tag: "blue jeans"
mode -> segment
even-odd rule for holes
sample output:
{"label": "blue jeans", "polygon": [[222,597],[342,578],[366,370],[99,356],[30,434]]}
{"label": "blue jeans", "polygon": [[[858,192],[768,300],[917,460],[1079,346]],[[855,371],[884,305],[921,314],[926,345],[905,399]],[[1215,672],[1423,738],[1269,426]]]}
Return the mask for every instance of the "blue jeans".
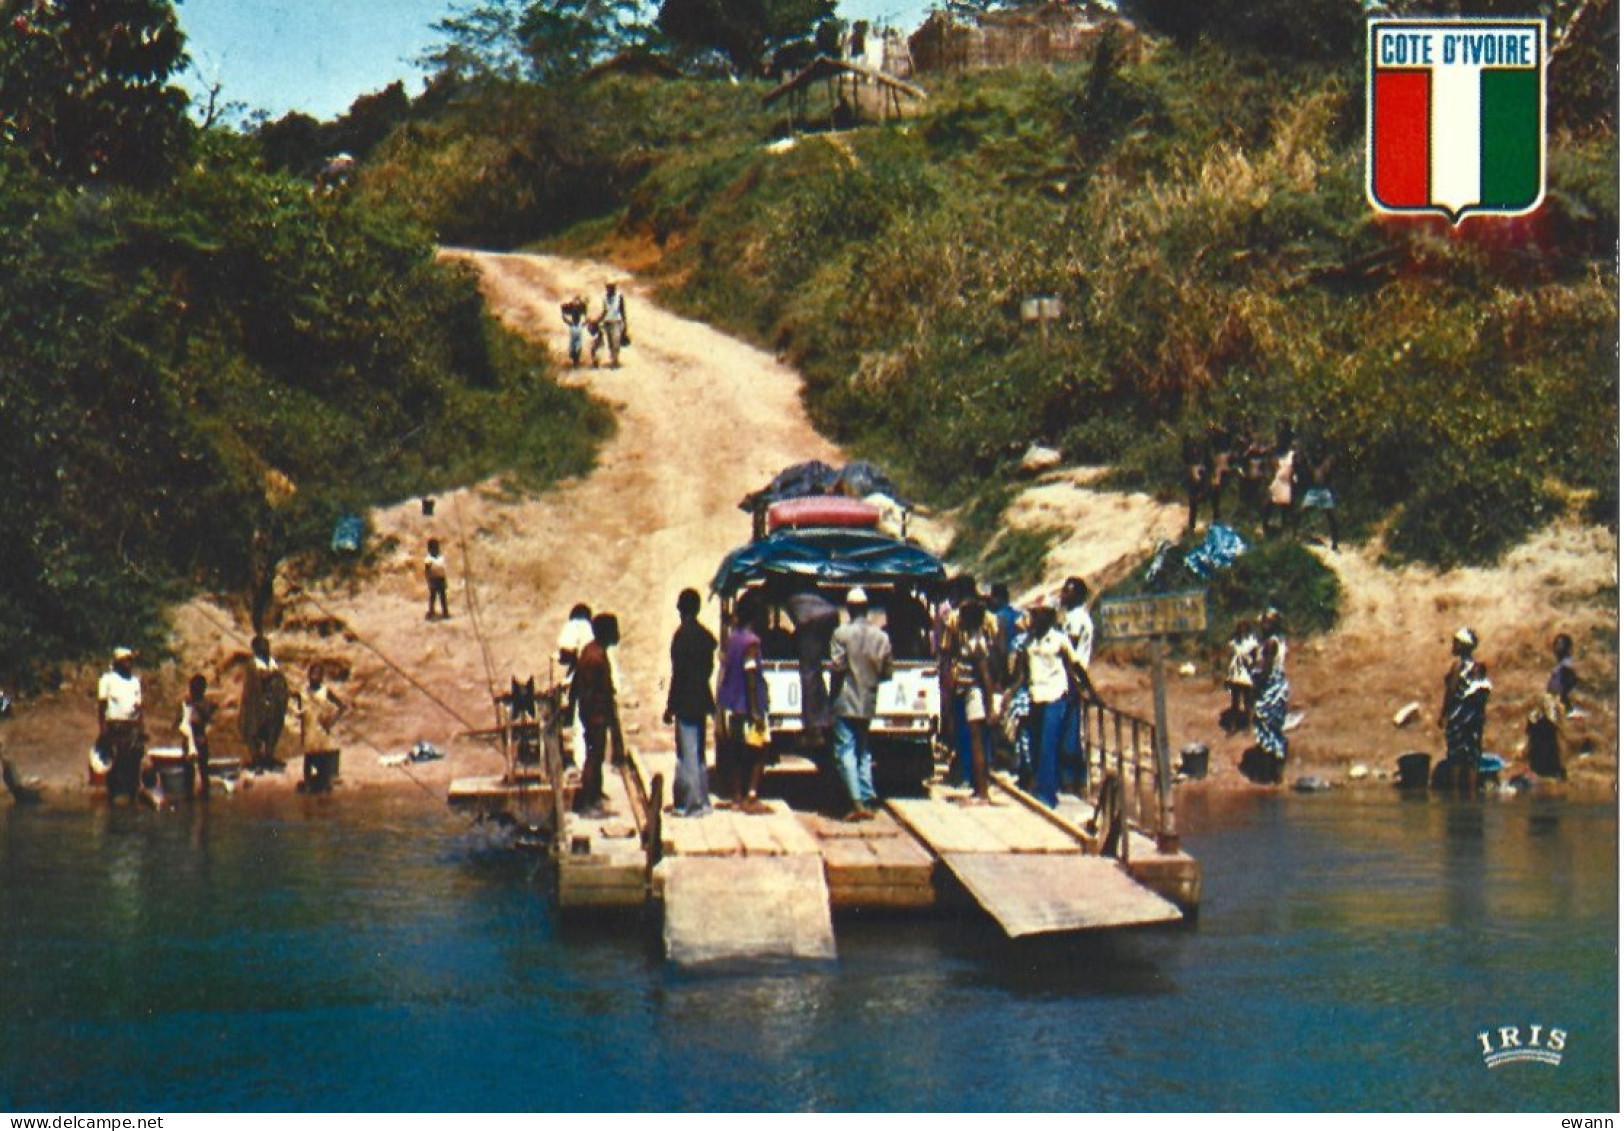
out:
{"label": "blue jeans", "polygon": [[698,815],[711,811],[705,758],[707,721],[694,722],[678,719],[675,726],[677,762],[673,785],[672,802],[676,811],[683,815]]}
{"label": "blue jeans", "polygon": [[1074,789],[1088,784],[1088,771],[1083,754],[1080,735],[1081,719],[1081,696],[1075,693],[1068,693],[1059,703],[1063,708],[1058,750],[1058,762],[1061,782],[1065,786]]}
{"label": "blue jeans", "polygon": [[870,808],[878,801],[872,778],[872,758],[868,743],[870,719],[837,717],[834,724],[834,749],[837,767],[853,806],[857,808]]}
{"label": "blue jeans", "polygon": [[1063,736],[1068,714],[1067,700],[1063,698],[1046,704],[1033,704],[1030,719],[1033,742],[1036,748],[1036,767],[1033,793],[1038,799],[1051,808],[1057,808],[1060,776],[1060,764]]}

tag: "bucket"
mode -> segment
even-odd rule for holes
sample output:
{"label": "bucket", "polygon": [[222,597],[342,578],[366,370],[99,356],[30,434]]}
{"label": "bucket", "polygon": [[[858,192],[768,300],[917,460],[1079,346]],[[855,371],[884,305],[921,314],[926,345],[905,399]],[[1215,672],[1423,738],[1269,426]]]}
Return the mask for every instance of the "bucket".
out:
{"label": "bucket", "polygon": [[111,759],[98,747],[92,745],[88,757],[88,776],[89,784],[93,787],[101,787],[105,786],[108,773],[111,767]]}
{"label": "bucket", "polygon": [[331,791],[334,779],[338,776],[339,760],[340,755],[338,751],[327,751],[304,755],[304,775],[303,786],[306,793],[323,793]]}
{"label": "bucket", "polygon": [[1429,783],[1431,755],[1424,752],[1412,751],[1399,756],[1397,763],[1398,778],[1396,784],[1399,788],[1416,789],[1426,789]]}
{"label": "bucket", "polygon": [[184,765],[163,765],[158,770],[158,779],[163,795],[168,798],[178,798],[188,796],[192,782],[191,776]]}
{"label": "bucket", "polygon": [[184,750],[177,747],[150,748],[147,758],[157,772],[157,782],[164,796],[168,798],[190,797],[194,792],[195,784],[192,767],[188,764]]}
{"label": "bucket", "polygon": [[1208,776],[1209,750],[1205,744],[1195,743],[1181,748],[1179,772],[1191,779],[1200,780]]}

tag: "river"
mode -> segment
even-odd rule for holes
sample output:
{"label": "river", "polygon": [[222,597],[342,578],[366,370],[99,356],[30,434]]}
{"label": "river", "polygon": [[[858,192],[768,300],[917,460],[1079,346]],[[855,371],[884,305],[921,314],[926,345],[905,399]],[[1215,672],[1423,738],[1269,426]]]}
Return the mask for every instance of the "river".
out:
{"label": "river", "polygon": [[[1356,795],[1191,794],[1180,809],[1186,845],[1205,865],[1205,904],[1195,927],[1017,947],[978,920],[841,920],[837,963],[684,974],[661,961],[654,923],[559,924],[538,878],[539,859],[419,796],[355,793],[312,799],[243,794],[171,813],[68,804],[0,813],[0,1110],[163,1111],[638,1109],[899,1110],[1617,1110],[1618,1102],[1617,812],[1613,806],[1520,798],[1482,803]],[[1481,1032],[1498,1051],[1501,1027],[1548,1052],[1561,1029],[1561,1062],[1485,1065]]]}

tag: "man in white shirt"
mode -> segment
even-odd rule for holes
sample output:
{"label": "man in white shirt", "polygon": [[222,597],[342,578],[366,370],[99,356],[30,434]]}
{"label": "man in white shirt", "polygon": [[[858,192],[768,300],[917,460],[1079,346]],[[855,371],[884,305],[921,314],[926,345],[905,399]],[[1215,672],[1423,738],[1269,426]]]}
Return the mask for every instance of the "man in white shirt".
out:
{"label": "man in white shirt", "polygon": [[1088,667],[1091,661],[1095,625],[1088,609],[1089,589],[1081,578],[1073,576],[1066,579],[1060,592],[1061,626],[1070,644],[1074,660],[1075,686],[1068,692],[1062,725],[1059,774],[1061,790],[1075,790],[1087,785],[1088,770],[1081,747],[1081,704],[1084,697],[1097,700],[1099,696],[1089,679]]}
{"label": "man in white shirt", "polygon": [[97,690],[98,746],[109,765],[107,785],[109,797],[127,796],[133,800],[139,791],[141,764],[145,754],[141,681],[133,673],[134,651],[125,647],[115,648],[111,669],[100,677]]}
{"label": "man in white shirt", "polygon": [[424,561],[424,570],[428,591],[428,605],[425,619],[430,620],[435,619],[437,602],[439,607],[439,615],[441,619],[449,618],[447,597],[448,589],[448,573],[445,559],[438,539],[430,538],[427,544],[427,551]]}
{"label": "man in white shirt", "polygon": [[[563,682],[567,690],[573,682],[576,664],[581,651],[594,640],[591,608],[584,604],[577,604],[572,609],[559,635],[557,643],[558,659],[564,670],[565,676]],[[570,769],[585,758],[585,735],[580,720],[572,713],[565,719],[570,738],[564,743],[563,758],[565,767]],[[572,701],[566,695],[566,702]]]}

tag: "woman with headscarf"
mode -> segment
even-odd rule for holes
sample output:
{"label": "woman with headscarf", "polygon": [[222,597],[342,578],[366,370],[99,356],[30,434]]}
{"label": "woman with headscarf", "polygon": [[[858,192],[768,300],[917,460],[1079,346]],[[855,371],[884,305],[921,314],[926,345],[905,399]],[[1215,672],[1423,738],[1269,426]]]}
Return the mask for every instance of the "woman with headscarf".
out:
{"label": "woman with headscarf", "polygon": [[1258,653],[1258,668],[1254,677],[1255,703],[1253,714],[1254,736],[1258,746],[1274,760],[1273,781],[1283,781],[1285,763],[1288,756],[1288,741],[1285,730],[1290,690],[1286,673],[1287,645],[1282,616],[1277,609],[1269,608],[1260,619],[1259,626],[1263,635],[1263,641]]}

